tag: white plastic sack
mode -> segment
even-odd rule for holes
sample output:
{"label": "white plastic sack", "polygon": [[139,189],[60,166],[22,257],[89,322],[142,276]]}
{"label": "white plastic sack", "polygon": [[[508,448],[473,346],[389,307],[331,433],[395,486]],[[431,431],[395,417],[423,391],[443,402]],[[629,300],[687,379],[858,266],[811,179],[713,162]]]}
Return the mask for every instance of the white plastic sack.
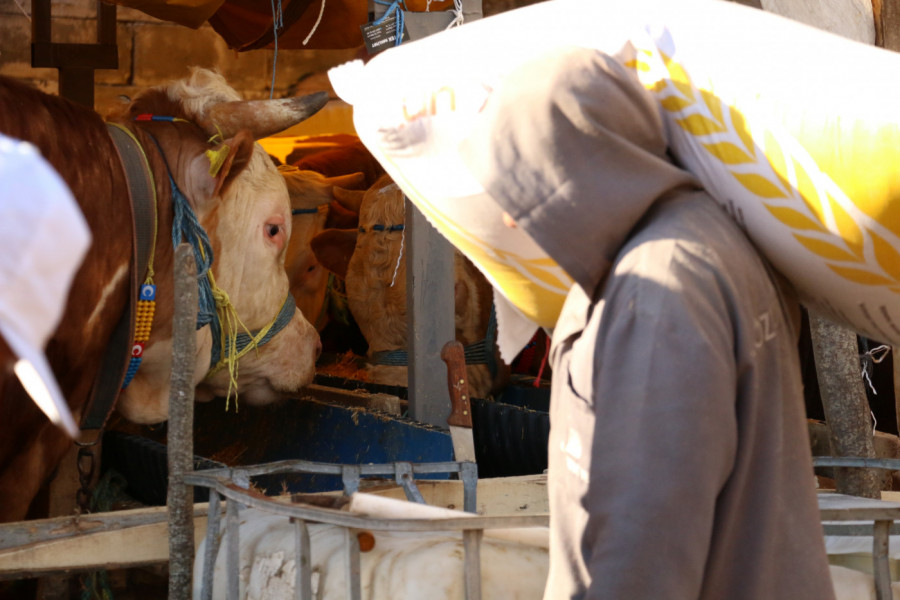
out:
{"label": "white plastic sack", "polygon": [[713,0],[554,0],[497,15],[384,52],[365,65],[351,62],[329,72],[336,93],[353,106],[356,132],[410,198],[445,236],[471,258],[524,317],[536,324],[552,328],[571,281],[523,232],[505,228],[497,216],[497,208],[459,160],[457,149],[491,90],[514,68],[560,46],[578,46],[601,50],[625,65],[658,100],[673,154],[734,217],[769,260],[793,282],[806,305],[875,340],[900,344],[900,179],[896,175],[900,141],[896,102],[900,95],[900,56],[738,4]]}

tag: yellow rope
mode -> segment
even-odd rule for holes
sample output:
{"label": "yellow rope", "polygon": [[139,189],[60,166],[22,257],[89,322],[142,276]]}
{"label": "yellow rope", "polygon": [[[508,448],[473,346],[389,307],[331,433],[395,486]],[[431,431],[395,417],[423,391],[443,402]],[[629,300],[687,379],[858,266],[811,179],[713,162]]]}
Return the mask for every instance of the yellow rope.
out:
{"label": "yellow rope", "polygon": [[[238,409],[237,379],[238,375],[238,361],[252,350],[259,351],[259,341],[263,339],[275,324],[278,318],[279,311],[271,321],[254,336],[239,317],[227,293],[216,285],[211,269],[208,275],[221,327],[220,347],[222,348],[222,355],[218,363],[207,372],[206,379],[212,377],[224,368],[228,368],[229,378],[229,385],[226,397],[226,411],[228,410],[232,393],[234,392],[236,413]],[[240,327],[250,338],[250,342],[242,350],[237,351],[237,338]],[[226,352],[227,348],[231,348],[231,355],[227,357]]]}

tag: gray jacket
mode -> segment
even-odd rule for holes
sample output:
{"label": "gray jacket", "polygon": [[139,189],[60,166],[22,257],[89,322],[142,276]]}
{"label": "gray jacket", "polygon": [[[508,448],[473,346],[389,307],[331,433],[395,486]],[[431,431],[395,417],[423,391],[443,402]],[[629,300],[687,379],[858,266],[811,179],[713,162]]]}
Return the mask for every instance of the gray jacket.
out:
{"label": "gray jacket", "polygon": [[655,102],[626,69],[594,50],[569,49],[550,55],[509,76],[487,102],[483,123],[465,148],[467,163],[491,195],[576,281],[553,333],[549,485],[551,516],[551,565],[545,598],[764,600],[833,599],[816,499],[796,346],[800,311],[792,289],[767,265],[732,219],[667,155],[664,131]]}

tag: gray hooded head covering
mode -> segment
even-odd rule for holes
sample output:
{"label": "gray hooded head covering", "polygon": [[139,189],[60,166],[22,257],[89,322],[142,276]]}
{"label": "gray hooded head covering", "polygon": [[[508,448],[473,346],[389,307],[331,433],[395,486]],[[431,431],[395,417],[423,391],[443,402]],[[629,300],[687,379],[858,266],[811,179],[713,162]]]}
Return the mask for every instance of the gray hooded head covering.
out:
{"label": "gray hooded head covering", "polygon": [[617,252],[632,229],[653,203],[678,187],[699,187],[692,175],[670,162],[664,127],[656,101],[627,70],[610,57],[593,49],[565,48],[551,52],[509,74],[488,99],[477,126],[461,148],[464,163],[497,203],[585,290],[592,291],[608,271]]}

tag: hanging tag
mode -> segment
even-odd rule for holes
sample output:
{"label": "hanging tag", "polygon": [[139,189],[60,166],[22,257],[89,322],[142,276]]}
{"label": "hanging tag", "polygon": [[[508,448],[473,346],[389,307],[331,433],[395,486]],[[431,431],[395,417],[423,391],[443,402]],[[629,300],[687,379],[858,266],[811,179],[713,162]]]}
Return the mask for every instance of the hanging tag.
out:
{"label": "hanging tag", "polygon": [[[398,44],[396,39],[397,35],[397,22],[400,13],[397,11],[382,18],[381,23],[371,22],[361,26],[362,35],[368,52],[371,56]],[[409,40],[409,34],[404,23],[402,31],[401,43]]]}

